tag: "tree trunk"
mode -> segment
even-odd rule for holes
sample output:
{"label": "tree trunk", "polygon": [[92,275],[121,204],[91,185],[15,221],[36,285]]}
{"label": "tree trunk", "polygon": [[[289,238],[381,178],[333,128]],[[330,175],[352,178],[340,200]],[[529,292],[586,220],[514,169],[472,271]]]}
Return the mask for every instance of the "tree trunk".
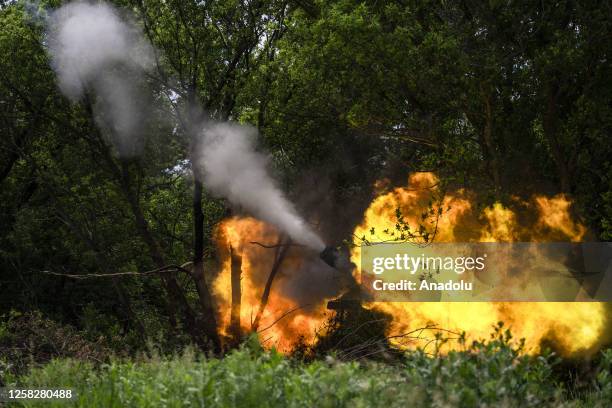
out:
{"label": "tree trunk", "polygon": [[231,296],[232,302],[231,307],[230,330],[230,334],[232,335],[234,344],[240,343],[241,335],[241,289],[242,257],[230,246],[231,270]]}
{"label": "tree trunk", "polygon": [[[170,323],[173,327],[177,327],[177,315],[195,343],[201,346],[205,346],[205,340],[203,337],[194,313],[176,279],[174,275],[164,274],[161,278],[168,296],[168,310]],[[148,247],[150,255],[155,264],[159,268],[163,268],[166,264],[160,248],[150,231],[146,220],[144,216],[137,196],[133,191],[131,187],[128,162],[121,160],[121,185],[124,193],[128,201],[136,222],[137,229],[141,237]]]}
{"label": "tree trunk", "polygon": [[556,165],[561,191],[565,193],[570,192],[570,176],[567,164],[564,157],[558,135],[558,120],[557,101],[559,90],[558,85],[555,83],[548,88],[547,97],[546,108],[543,119],[543,126],[544,134],[549,144],[554,161]]}
{"label": "tree trunk", "polygon": [[213,343],[215,351],[220,351],[221,346],[218,334],[214,308],[210,291],[205,278],[203,266],[204,234],[204,215],[202,211],[202,192],[203,188],[201,180],[195,175],[194,180],[193,206],[194,236],[193,276],[197,289],[203,316],[203,325],[207,335]]}
{"label": "tree trunk", "polygon": [[[138,195],[132,189],[128,161],[120,158],[120,167],[113,157],[109,147],[98,132],[93,132],[94,138],[89,139],[99,151],[117,180],[124,196],[128,202],[134,218],[138,233],[147,246],[151,258],[158,269],[166,266],[165,259],[157,242],[151,233],[141,208]],[[177,281],[175,276],[170,274],[162,274],[161,279],[167,295],[167,309],[170,326],[174,328],[178,327],[177,315],[185,329],[195,343],[204,349],[207,345],[201,325]],[[94,116],[91,102],[87,94],[85,106],[92,119]],[[200,294],[200,284],[196,278],[196,286]]]}
{"label": "tree trunk", "polygon": [[501,192],[501,182],[499,162],[496,147],[492,137],[493,127],[493,111],[491,98],[490,94],[486,94],[483,92],[484,103],[485,107],[485,121],[483,131],[483,138],[487,151],[489,159],[489,166],[491,171],[496,192],[496,196]]}

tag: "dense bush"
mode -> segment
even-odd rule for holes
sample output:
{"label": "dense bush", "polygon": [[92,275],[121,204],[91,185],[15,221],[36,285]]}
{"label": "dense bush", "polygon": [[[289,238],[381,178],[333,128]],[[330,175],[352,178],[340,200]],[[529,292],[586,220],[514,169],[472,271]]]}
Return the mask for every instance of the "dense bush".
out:
{"label": "dense bush", "polygon": [[[463,351],[435,357],[419,352],[410,352],[396,365],[367,362],[343,362],[333,357],[306,363],[285,357],[274,351],[263,351],[256,341],[250,340],[245,346],[221,359],[210,359],[191,352],[172,358],[149,357],[128,361],[117,360],[96,368],[89,362],[66,359],[56,360],[39,368],[32,369],[27,376],[10,379],[12,384],[33,387],[72,387],[79,396],[72,405],[82,407],[115,407],[138,406],[161,407],[200,406],[277,407],[326,407],[349,406],[353,407],[456,406],[594,406],[607,407],[612,403],[612,350],[602,352],[600,367],[589,392],[579,395],[555,380],[553,369],[556,361],[553,355],[527,356],[520,354],[520,346],[513,348],[505,338],[496,338],[488,342],[475,342]],[[28,402],[25,406],[54,406],[47,402]],[[64,401],[56,406],[67,406]]]}
{"label": "dense bush", "polygon": [[64,325],[44,317],[39,312],[23,313],[14,311],[4,316],[0,316],[0,387],[2,383],[3,373],[19,373],[27,369],[29,365],[45,363],[54,358],[71,358],[77,360],[96,362],[101,362],[107,359],[111,352],[107,345],[106,339],[102,337],[92,340],[86,338],[71,326]]}

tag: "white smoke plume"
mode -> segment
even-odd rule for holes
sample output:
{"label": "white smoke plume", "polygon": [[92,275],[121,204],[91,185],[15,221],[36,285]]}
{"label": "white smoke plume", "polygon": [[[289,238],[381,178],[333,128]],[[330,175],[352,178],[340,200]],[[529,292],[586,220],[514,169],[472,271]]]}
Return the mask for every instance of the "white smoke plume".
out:
{"label": "white smoke plume", "polygon": [[101,127],[109,130],[109,135],[121,156],[131,156],[139,153],[146,111],[139,85],[143,72],[152,66],[152,49],[135,26],[120,16],[118,11],[106,3],[91,3],[78,1],[67,4],[52,12],[47,19],[47,31],[53,68],[56,72],[60,89],[65,95],[74,101],[80,100],[88,90],[93,90],[96,119]]}
{"label": "white smoke plume", "polygon": [[[98,122],[102,128],[110,127],[110,134],[121,156],[138,155],[139,136],[146,120],[145,104],[137,85],[144,72],[152,65],[153,47],[145,41],[137,27],[122,17],[116,9],[105,3],[92,3],[77,1],[63,6],[51,13],[47,21],[50,51],[53,65],[58,77],[59,87],[65,95],[74,101],[80,100],[89,89],[93,90],[97,100],[95,106]],[[255,149],[256,132],[252,128],[223,123],[211,123],[203,126],[202,134],[204,138],[200,151],[200,157],[194,158],[196,170],[202,173],[204,183],[211,192],[226,199],[286,232],[293,240],[321,251],[325,245],[298,214],[294,207],[285,197],[267,171],[267,159]]]}
{"label": "white smoke plume", "polygon": [[308,246],[320,252],[325,246],[323,242],[298,214],[294,206],[287,199],[267,171],[268,159],[256,150],[256,130],[250,127],[227,123],[212,123],[205,126],[202,131],[203,141],[198,164],[203,176],[203,182],[212,193],[226,198],[231,202],[244,208],[260,219],[270,223],[288,234],[294,241]]}

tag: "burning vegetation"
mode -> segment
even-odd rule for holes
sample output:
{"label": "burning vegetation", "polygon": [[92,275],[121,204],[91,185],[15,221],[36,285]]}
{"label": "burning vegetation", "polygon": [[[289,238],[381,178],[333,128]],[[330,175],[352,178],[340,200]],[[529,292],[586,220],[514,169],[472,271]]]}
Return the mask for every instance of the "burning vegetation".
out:
{"label": "burning vegetation", "polygon": [[[342,268],[334,269],[320,259],[312,249],[294,243],[272,226],[250,217],[234,217],[224,220],[218,227],[216,238],[218,249],[218,269],[213,286],[218,309],[220,331],[223,337],[232,341],[247,333],[256,332],[266,346],[288,352],[301,345],[312,346],[342,324],[341,316],[355,299],[346,295],[356,286]],[[515,196],[508,207],[499,203],[483,208],[479,207],[474,194],[466,190],[444,191],[439,179],[433,173],[417,173],[410,175],[407,186],[380,192],[364,213],[362,223],[355,228],[350,254],[353,278],[359,280],[360,244],[387,241],[423,243],[432,242],[578,242],[585,239],[588,230],[571,216],[571,202],[563,194],[552,197],[536,196],[524,201]],[[390,303],[357,301],[357,308],[380,318],[375,321],[378,327],[383,321],[388,343],[401,349],[425,347],[445,337],[441,352],[463,347],[464,342],[458,341],[463,331],[468,339],[488,338],[494,326],[502,321],[518,338],[525,338],[525,351],[532,353],[539,352],[543,344],[551,344],[561,353],[567,356],[592,353],[608,340],[607,309],[604,303],[556,303],[552,302],[526,303],[477,302],[467,303]]]}

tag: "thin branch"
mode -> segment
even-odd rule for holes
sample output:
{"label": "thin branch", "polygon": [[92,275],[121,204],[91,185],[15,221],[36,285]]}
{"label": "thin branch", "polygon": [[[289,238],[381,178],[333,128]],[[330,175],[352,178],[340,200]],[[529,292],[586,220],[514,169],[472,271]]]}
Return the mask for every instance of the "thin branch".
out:
{"label": "thin branch", "polygon": [[269,329],[285,317],[290,314],[298,310],[306,307],[312,304],[306,304],[304,305],[298,306],[286,312],[268,326],[258,331],[257,332],[257,333],[261,333]]}
{"label": "thin branch", "polygon": [[[280,266],[283,261],[291,243],[290,238],[281,249],[281,247],[277,247],[275,253],[275,258],[272,267],[271,271],[266,282],[257,313],[255,319],[252,323],[252,330],[256,331],[259,325],[262,316],[265,309],[267,305],[273,281],[280,268]],[[282,245],[282,237],[280,237],[277,245]]]}
{"label": "thin branch", "polygon": [[262,247],[268,249],[293,246],[304,247],[305,245],[289,242],[290,243],[280,244],[268,245],[255,241],[251,241],[250,244],[254,244]]}
{"label": "thin branch", "polygon": [[43,274],[66,277],[73,279],[81,280],[93,278],[102,278],[122,276],[145,276],[163,273],[180,271],[191,275],[190,271],[178,265],[169,265],[161,268],[140,272],[134,271],[110,273],[100,274],[96,273],[88,274],[66,274],[52,271],[44,270],[38,272]]}

